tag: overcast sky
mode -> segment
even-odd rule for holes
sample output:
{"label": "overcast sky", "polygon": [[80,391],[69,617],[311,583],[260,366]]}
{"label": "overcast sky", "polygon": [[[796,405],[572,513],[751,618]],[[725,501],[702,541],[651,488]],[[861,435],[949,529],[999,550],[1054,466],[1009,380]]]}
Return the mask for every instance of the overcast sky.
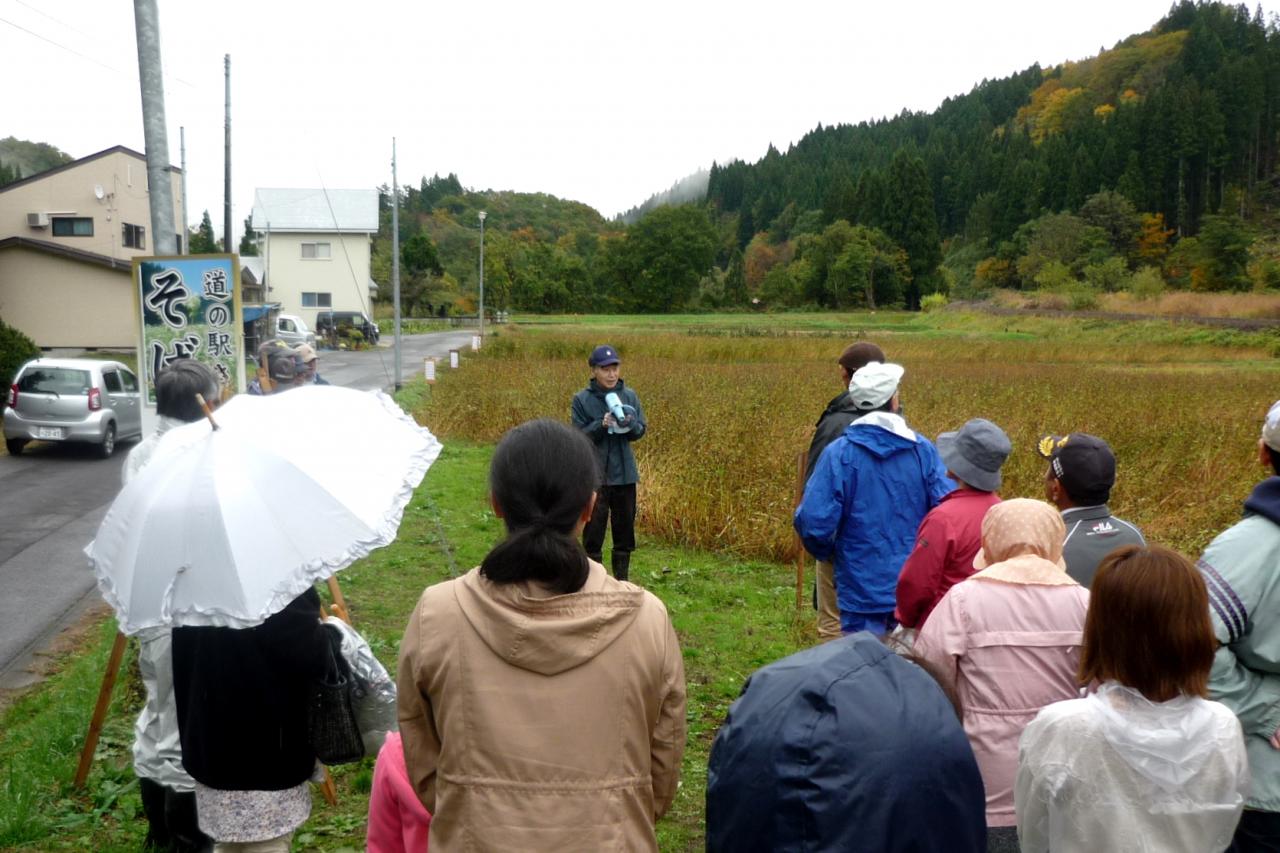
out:
{"label": "overcast sky", "polygon": [[[854,123],[910,110],[933,110],[947,97],[1029,66],[1082,58],[1152,26],[1168,10],[1171,0],[1078,0],[1066,5],[1004,0],[898,2],[650,0],[645,4],[609,2],[388,2],[159,1],[171,163],[179,163],[179,126],[185,126],[190,225],[208,208],[219,233],[223,218],[223,54],[232,56],[233,213],[237,238],[257,187],[370,187],[390,182],[391,137],[398,137],[399,181],[415,185],[424,174],[456,172],[465,187],[544,192],[585,202],[610,217],[715,160],[759,159],[770,142],[782,150],[818,124]],[[0,79],[6,80],[0,135],[49,142],[77,158],[117,144],[144,150],[132,3],[127,0],[0,0]]]}

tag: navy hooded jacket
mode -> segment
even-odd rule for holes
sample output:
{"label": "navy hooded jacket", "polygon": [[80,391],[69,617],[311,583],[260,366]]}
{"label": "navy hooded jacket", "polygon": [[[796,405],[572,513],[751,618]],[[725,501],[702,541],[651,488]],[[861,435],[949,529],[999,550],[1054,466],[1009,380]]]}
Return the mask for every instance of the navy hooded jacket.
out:
{"label": "navy hooded jacket", "polygon": [[985,793],[976,761],[957,715],[937,683],[923,669],[893,653],[864,631],[795,654],[758,670],[748,680],[713,743],[708,769],[706,850],[713,851],[860,851],[864,853],[981,853],[986,850]]}

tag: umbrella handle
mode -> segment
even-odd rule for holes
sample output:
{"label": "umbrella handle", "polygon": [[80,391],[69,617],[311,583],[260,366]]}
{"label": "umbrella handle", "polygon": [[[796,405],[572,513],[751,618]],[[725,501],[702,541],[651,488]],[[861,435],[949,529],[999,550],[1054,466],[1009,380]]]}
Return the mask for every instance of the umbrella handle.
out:
{"label": "umbrella handle", "polygon": [[212,409],[201,393],[196,393],[195,397],[205,416],[209,421],[214,431],[218,430],[219,426],[214,418]]}

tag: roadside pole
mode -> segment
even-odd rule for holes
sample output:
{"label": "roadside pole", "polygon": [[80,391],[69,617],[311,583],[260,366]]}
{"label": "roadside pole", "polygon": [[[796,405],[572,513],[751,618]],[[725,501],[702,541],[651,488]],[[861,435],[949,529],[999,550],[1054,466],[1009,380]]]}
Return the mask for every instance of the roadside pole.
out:
{"label": "roadside pole", "polygon": [[394,374],[394,388],[398,392],[402,386],[401,357],[401,288],[399,262],[400,255],[398,229],[398,188],[396,158],[396,141],[393,136],[392,162],[393,186],[392,226],[392,268],[394,315],[394,352],[393,356]]}

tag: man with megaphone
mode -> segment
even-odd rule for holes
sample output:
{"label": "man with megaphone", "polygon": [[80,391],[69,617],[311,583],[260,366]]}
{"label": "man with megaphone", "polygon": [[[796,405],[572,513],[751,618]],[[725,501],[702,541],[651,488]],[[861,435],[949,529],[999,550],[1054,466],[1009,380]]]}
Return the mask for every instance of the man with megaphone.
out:
{"label": "man with megaphone", "polygon": [[611,565],[614,576],[620,580],[628,580],[630,556],[635,547],[636,488],[638,473],[630,443],[645,435],[646,424],[637,394],[625,385],[620,376],[620,359],[615,349],[608,345],[600,345],[593,350],[588,360],[592,375],[587,387],[574,396],[571,406],[572,422],[594,443],[602,477],[592,515],[583,532],[583,546],[591,560],[601,562],[606,528],[612,519],[613,547]]}

